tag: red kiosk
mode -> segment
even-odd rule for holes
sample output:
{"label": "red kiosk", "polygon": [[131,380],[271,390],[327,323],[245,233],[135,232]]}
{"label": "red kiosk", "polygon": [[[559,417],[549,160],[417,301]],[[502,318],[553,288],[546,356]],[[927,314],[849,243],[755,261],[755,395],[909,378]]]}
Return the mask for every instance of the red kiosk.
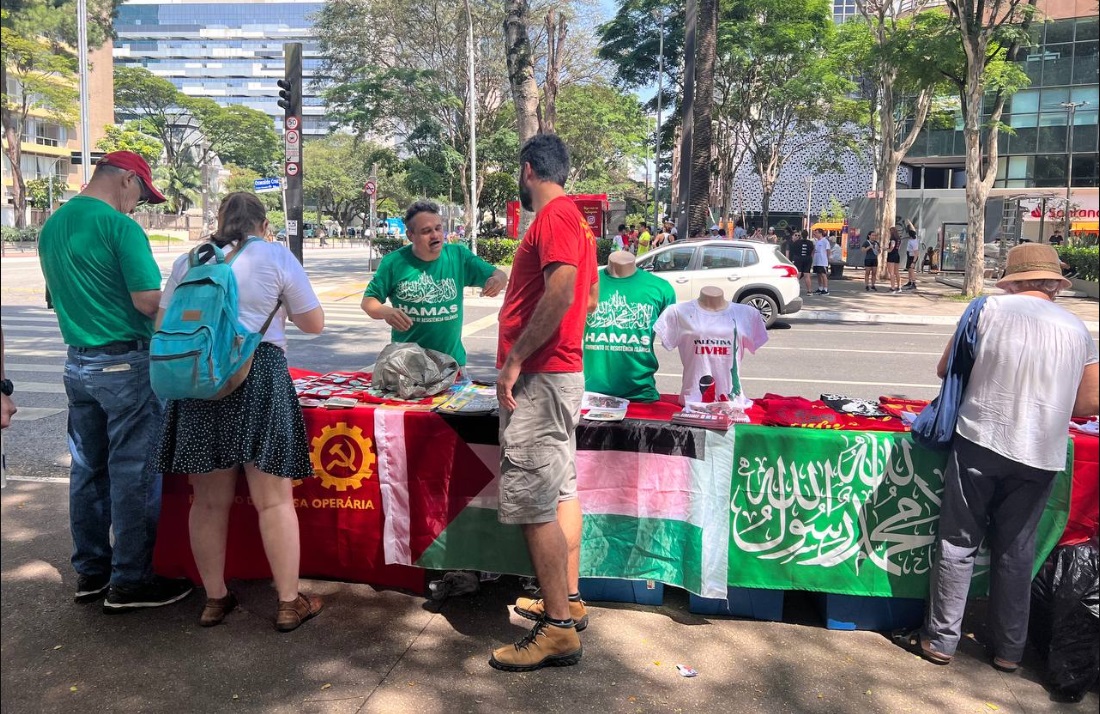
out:
{"label": "red kiosk", "polygon": [[[607,194],[580,194],[568,196],[585,217],[594,235],[598,238],[605,238],[605,216],[608,210],[608,199]],[[506,231],[509,238],[519,239],[520,207],[519,201],[509,201],[506,207]]]}

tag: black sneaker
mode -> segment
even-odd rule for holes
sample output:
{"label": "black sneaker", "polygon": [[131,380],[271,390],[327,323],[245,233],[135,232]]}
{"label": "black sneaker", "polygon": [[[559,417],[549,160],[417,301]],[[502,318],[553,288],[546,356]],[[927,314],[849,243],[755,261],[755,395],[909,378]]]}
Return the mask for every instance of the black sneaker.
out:
{"label": "black sneaker", "polygon": [[100,599],[109,588],[110,581],[110,577],[106,575],[92,576],[78,575],[77,589],[73,600],[78,603],[90,603]]}
{"label": "black sneaker", "polygon": [[132,588],[112,586],[109,590],[103,605],[103,613],[112,614],[128,612],[140,609],[160,607],[180,601],[187,597],[193,590],[193,584],[187,579],[172,579],[155,576],[152,580],[143,585]]}

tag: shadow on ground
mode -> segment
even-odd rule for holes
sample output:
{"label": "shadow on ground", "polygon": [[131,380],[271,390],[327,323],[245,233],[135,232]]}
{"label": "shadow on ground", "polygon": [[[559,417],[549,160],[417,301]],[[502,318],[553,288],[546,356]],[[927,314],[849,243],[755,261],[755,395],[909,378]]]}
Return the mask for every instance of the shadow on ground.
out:
{"label": "shadow on ground", "polygon": [[[326,611],[293,634],[277,634],[271,626],[276,597],[266,582],[234,582],[243,606],[218,627],[203,630],[195,624],[201,605],[201,592],[179,605],[132,615],[104,616],[97,607],[72,604],[74,577],[67,563],[69,545],[64,484],[14,483],[4,489],[2,500],[2,708],[4,712],[447,712],[932,712],[1034,712],[1066,709],[1049,701],[1038,662],[1027,661],[1020,677],[994,672],[980,644],[983,617],[980,603],[967,616],[978,626],[977,640],[968,639],[951,667],[935,667],[899,649],[879,633],[825,631],[808,598],[789,595],[784,624],[703,617],[687,612],[685,594],[669,589],[662,608],[593,605],[591,627],[584,633],[585,655],[580,666],[519,675],[497,672],[486,666],[490,649],[520,638],[528,625],[507,607],[522,592],[514,577],[487,584],[478,594],[439,603],[363,585],[310,581],[303,586],[326,597]],[[679,677],[675,664],[687,664],[699,670],[698,678]],[[1071,711],[1097,711],[1096,692]]]}

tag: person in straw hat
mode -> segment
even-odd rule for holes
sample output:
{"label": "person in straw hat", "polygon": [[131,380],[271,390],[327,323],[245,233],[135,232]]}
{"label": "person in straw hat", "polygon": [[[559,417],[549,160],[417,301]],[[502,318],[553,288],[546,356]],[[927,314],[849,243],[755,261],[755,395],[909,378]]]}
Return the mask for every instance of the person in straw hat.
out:
{"label": "person in straw hat", "polygon": [[[1070,417],[1096,414],[1100,406],[1097,345],[1080,319],[1054,303],[1059,291],[1067,288],[1055,249],[1042,244],[1023,244],[1009,250],[1005,274],[997,284],[1007,294],[988,297],[978,319],[974,365],[959,410],[956,433],[947,466],[926,617],[919,643],[922,656],[938,664],[949,664],[960,638],[962,619],[978,546],[987,534],[992,551],[990,608],[993,666],[1004,671],[1015,671],[1022,656],[1027,633],[1036,530],[1057,473],[1066,467],[1066,434]],[[950,343],[938,365],[938,376],[944,377]]]}

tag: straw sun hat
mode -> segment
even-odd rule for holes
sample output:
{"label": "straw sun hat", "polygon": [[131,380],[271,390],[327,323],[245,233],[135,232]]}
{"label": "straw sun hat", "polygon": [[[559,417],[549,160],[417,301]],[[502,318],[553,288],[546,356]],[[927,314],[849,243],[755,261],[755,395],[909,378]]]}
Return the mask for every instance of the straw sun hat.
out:
{"label": "straw sun hat", "polygon": [[1059,280],[1064,288],[1069,288],[1072,284],[1063,277],[1059,258],[1054,248],[1044,244],[1024,243],[1009,250],[1007,254],[1007,264],[1003,277],[995,284],[999,288],[1005,288],[1009,283],[1031,280]]}

